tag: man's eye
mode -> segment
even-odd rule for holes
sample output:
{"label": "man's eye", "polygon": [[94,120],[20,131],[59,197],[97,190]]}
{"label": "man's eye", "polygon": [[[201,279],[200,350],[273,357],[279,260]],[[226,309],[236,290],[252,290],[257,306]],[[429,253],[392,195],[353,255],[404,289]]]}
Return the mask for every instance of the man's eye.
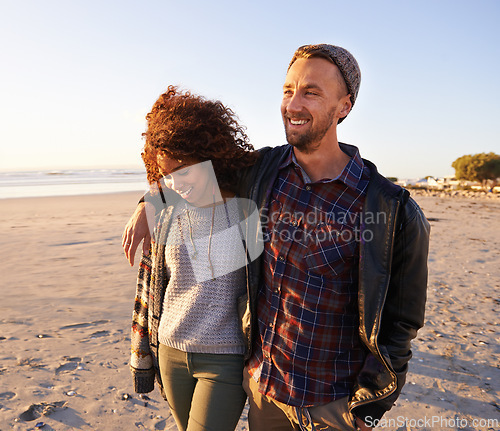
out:
{"label": "man's eye", "polygon": [[187,168],[180,170],[176,173],[181,176],[184,176],[188,174],[190,170],[190,168]]}

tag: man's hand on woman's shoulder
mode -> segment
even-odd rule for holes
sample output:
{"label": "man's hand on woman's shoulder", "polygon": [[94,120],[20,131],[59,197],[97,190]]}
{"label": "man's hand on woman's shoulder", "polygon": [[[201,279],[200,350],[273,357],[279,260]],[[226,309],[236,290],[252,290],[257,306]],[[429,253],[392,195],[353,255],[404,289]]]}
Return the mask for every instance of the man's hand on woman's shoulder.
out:
{"label": "man's hand on woman's shoulder", "polygon": [[148,215],[154,217],[155,210],[153,205],[149,203],[141,202],[136,208],[133,214],[126,225],[122,237],[122,245],[127,259],[132,267],[133,266],[136,252],[139,245],[143,240],[143,250],[144,254],[148,255],[151,242],[151,236],[148,221]]}

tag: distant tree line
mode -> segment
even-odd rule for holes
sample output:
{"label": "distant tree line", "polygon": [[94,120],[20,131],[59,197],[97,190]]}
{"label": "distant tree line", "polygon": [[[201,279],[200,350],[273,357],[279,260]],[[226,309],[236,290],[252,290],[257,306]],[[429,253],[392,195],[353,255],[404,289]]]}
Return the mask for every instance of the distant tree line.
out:
{"label": "distant tree line", "polygon": [[500,177],[500,155],[491,152],[489,153],[481,153],[470,155],[465,155],[460,157],[453,162],[452,166],[455,170],[455,176],[458,180],[475,181],[480,182],[484,188],[489,187],[491,189],[496,186]]}

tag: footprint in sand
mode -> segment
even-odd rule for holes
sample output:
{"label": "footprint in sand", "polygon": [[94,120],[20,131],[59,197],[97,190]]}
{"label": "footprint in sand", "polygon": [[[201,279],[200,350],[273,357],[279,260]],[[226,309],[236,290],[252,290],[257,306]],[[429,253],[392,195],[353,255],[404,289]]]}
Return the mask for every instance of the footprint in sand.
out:
{"label": "footprint in sand", "polygon": [[65,408],[66,402],[64,401],[60,401],[53,403],[46,403],[32,404],[27,410],[20,414],[19,418],[24,421],[32,421],[39,418],[41,415],[48,416],[56,410],[61,408]]}
{"label": "footprint in sand", "polygon": [[78,357],[63,357],[63,358],[66,362],[60,365],[55,371],[56,375],[60,374],[61,373],[69,372],[73,371],[77,369],[79,364],[82,360],[82,358]]}
{"label": "footprint in sand", "polygon": [[86,343],[92,340],[103,337],[106,337],[110,335],[109,331],[103,330],[99,331],[94,332],[81,340],[79,341],[82,343]]}
{"label": "footprint in sand", "polygon": [[102,324],[104,324],[109,322],[109,320],[97,320],[97,321],[74,324],[63,326],[60,328],[61,330],[66,329],[76,329],[85,328]]}
{"label": "footprint in sand", "polygon": [[103,330],[102,331],[98,331],[93,333],[90,335],[90,339],[93,339],[102,337],[107,336],[109,335],[109,331]]}
{"label": "footprint in sand", "polygon": [[[76,324],[66,325],[60,328],[61,330],[74,329],[82,329],[97,326],[108,323],[110,320],[97,320],[97,321],[78,323]],[[87,342],[96,338],[105,337],[110,335],[109,331],[105,330],[99,330],[101,331],[96,331],[87,336],[79,342]]]}
{"label": "footprint in sand", "polygon": [[4,392],[0,393],[0,400],[4,400],[3,401],[12,399],[13,398],[16,396],[16,393],[8,391],[9,392]]}
{"label": "footprint in sand", "polygon": [[166,426],[166,419],[162,419],[154,425],[155,430],[164,430]]}

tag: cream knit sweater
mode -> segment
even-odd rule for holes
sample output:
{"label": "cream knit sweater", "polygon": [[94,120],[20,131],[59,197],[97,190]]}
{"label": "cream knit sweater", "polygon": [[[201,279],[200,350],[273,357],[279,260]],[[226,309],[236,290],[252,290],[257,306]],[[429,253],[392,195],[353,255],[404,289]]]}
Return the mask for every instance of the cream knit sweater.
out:
{"label": "cream knit sweater", "polygon": [[205,208],[194,207],[184,202],[179,203],[174,210],[165,250],[165,257],[170,280],[166,290],[159,328],[159,343],[187,352],[227,354],[244,354],[244,346],[237,315],[237,298],[245,293],[245,252],[239,226],[238,200],[234,198],[223,204]]}

